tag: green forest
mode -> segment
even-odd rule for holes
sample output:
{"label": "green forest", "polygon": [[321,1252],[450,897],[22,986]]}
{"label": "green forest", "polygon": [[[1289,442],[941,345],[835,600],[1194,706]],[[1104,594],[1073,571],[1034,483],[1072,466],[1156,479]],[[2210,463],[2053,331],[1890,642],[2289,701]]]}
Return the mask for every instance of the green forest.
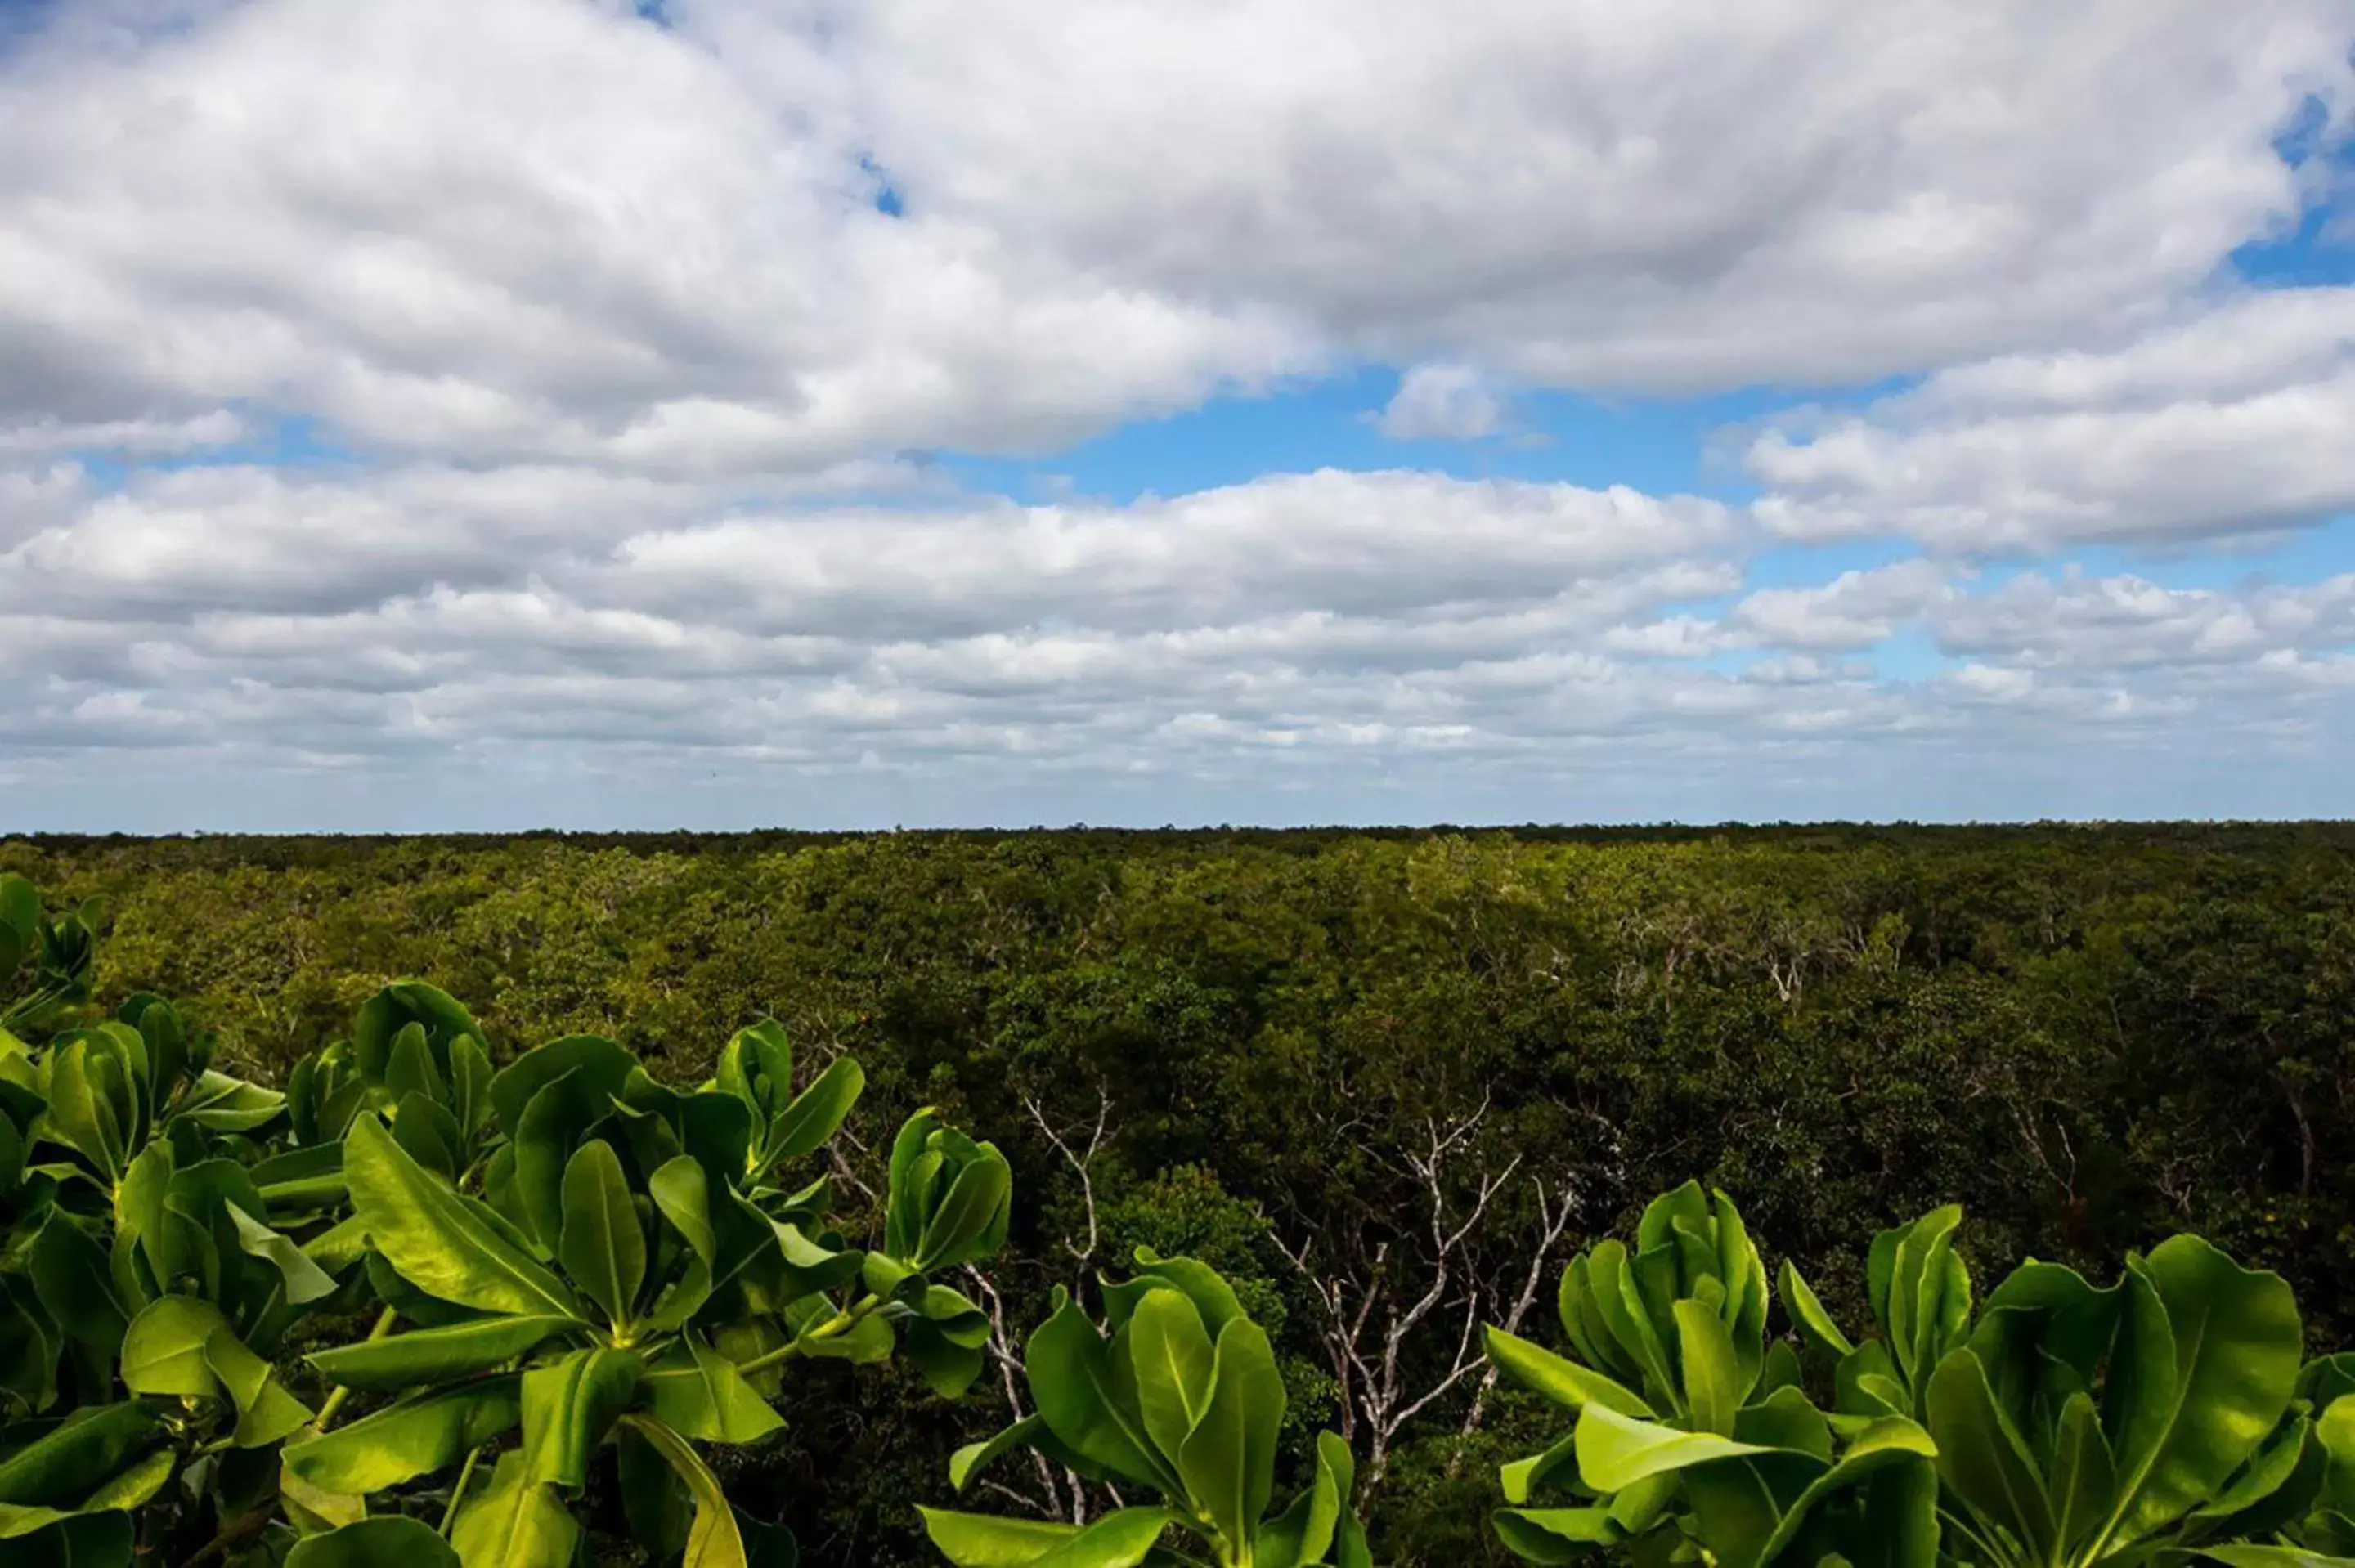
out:
{"label": "green forest", "polygon": [[[1567,1546],[1499,1526],[1499,1472],[1541,1483],[1567,1452],[1559,1357],[1609,1373],[1614,1341],[1577,1337],[1574,1280],[1619,1237],[1703,1237],[1714,1261],[1669,1292],[1725,1318],[1741,1390],[1626,1367],[1613,1374],[1684,1431],[1751,1436],[1750,1396],[1830,1385],[1859,1325],[1891,1324],[1889,1277],[1995,1283],[2030,1258],[2107,1283],[2136,1253],[2167,1301],[2182,1232],[2287,1283],[2306,1356],[2355,1342],[2348,1259],[2355,1236],[2355,825],[2295,824],[1643,830],[1057,832],[388,838],[33,838],[0,842],[0,872],[29,879],[51,911],[83,906],[98,951],[85,1009],[155,1035],[134,999],[163,998],[219,1070],[288,1092],[297,1121],[375,1030],[394,981],[455,1000],[464,1028],[416,1012],[451,1094],[477,1038],[489,1073],[548,1042],[599,1036],[659,1085],[737,1084],[755,1112],[859,1075],[815,1160],[845,1234],[946,1295],[915,1300],[899,1358],[805,1354],[767,1423],[709,1453],[716,1485],[815,1564],[939,1563],[919,1508],[1067,1519],[1135,1503],[1136,1486],[1088,1480],[1052,1446],[1030,1456],[957,1455],[1027,1413],[1026,1341],[1081,1306],[1124,1319],[1131,1295],[1188,1259],[1231,1289],[1219,1310],[1263,1327],[1281,1399],[1277,1496],[1350,1498],[1376,1563],[1546,1562],[1642,1542],[1625,1524]],[[953,1247],[897,1211],[916,1149],[1012,1171],[1000,1238],[977,1217]],[[652,1438],[579,1474],[583,1552],[646,1561],[630,1468]],[[279,1360],[285,1397],[320,1403],[306,1351],[366,1336],[374,1311],[295,1331]],[[1898,1420],[1934,1395],[1903,1356],[1867,1388]],[[1998,1563],[2045,1521],[1987,1531],[1962,1560]],[[1629,1489],[1684,1474],[1665,1457],[1626,1469]],[[443,1135],[460,1171],[477,1125],[462,1112]],[[1837,1414],[1843,1475],[1872,1456]],[[378,1168],[408,1160],[363,1117]],[[804,1333],[858,1337],[850,1308]],[[2083,1436],[2072,1404],[2056,1395],[2051,1430]],[[1773,1353],[1755,1325],[1772,1280]],[[592,1197],[604,1156],[576,1160]]]}

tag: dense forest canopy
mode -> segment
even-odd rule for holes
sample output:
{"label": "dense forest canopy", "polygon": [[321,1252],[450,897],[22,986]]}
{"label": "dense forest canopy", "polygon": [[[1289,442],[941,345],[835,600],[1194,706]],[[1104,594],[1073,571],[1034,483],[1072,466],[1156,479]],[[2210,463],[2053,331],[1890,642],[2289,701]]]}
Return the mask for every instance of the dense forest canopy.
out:
{"label": "dense forest canopy", "polygon": [[[700,1075],[734,1030],[773,1014],[812,1065],[855,1051],[881,1127],[926,1102],[1003,1147],[1020,1173],[1012,1247],[993,1276],[1015,1334],[1042,1317],[1050,1287],[1123,1264],[1138,1245],[1202,1256],[1228,1272],[1274,1335],[1298,1434],[1332,1425],[1357,1446],[1385,1561],[1504,1560],[1482,1529],[1497,1464],[1544,1433],[1543,1414],[1462,1356],[1464,1322],[1544,1310],[1570,1251],[1625,1224],[1647,1198],[1694,1176],[1738,1194],[1755,1234],[1789,1251],[1834,1310],[1853,1317],[1863,1290],[1859,1247],[1880,1227],[1955,1200],[1969,1212],[1960,1246],[1977,1272],[2037,1255],[2109,1273],[2119,1253],[2188,1228],[2293,1281],[2316,1345],[2347,1341],[2355,976],[2355,826],[2300,825],[1662,830],[1133,832],[9,841],[0,861],[60,900],[103,899],[102,999],[155,991],[221,1035],[223,1060],[267,1079],[349,1029],[354,1009],[389,979],[420,976],[464,1001],[503,1054],[563,1033],[604,1033],[679,1077]],[[940,1498],[944,1456],[1001,1421],[987,1377],[958,1406],[862,1398],[859,1380],[908,1373],[830,1365],[786,1433],[750,1454],[739,1477],[792,1520],[813,1562],[923,1562],[909,1503]],[[872,1181],[871,1147],[845,1173]]]}

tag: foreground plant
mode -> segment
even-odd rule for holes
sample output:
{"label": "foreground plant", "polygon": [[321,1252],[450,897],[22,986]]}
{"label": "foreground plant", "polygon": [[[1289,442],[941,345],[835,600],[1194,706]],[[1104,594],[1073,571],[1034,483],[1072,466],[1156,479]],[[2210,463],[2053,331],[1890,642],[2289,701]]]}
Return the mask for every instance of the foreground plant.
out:
{"label": "foreground plant", "polygon": [[[420,1487],[440,1508],[449,1545],[464,1564],[558,1564],[570,1561],[581,1531],[570,1508],[599,1466],[609,1466],[645,1546],[700,1563],[734,1563],[781,1548],[772,1528],[738,1513],[696,1446],[755,1443],[783,1425],[772,1405],[793,1362],[816,1357],[881,1361],[904,1339],[936,1387],[955,1393],[971,1381],[987,1328],[976,1308],[930,1276],[993,1253],[1004,1238],[1011,1181],[1003,1157],[920,1114],[902,1130],[892,1163],[885,1245],[856,1250],[828,1224],[828,1181],[822,1176],[790,1192],[768,1182],[780,1165],[815,1153],[840,1127],[858,1092],[837,1071],[811,1088],[821,1099],[780,1137],[775,1121],[807,1101],[737,1073],[691,1093],[668,1089],[614,1042],[578,1035],[529,1051],[483,1086],[491,1151],[465,1164],[445,1139],[420,1142],[371,1109],[356,1110],[344,1139],[343,1171],[390,1331],[309,1358],[336,1387],[391,1398],[379,1411],[286,1449],[299,1520],[355,1552],[387,1534],[348,1535],[375,1497]],[[789,1073],[771,1025],[762,1028],[769,1065]],[[398,1105],[435,1104],[411,1086]],[[376,1082],[364,1058],[355,1083]]]}
{"label": "foreground plant", "polygon": [[[1159,1503],[1123,1507],[1085,1526],[930,1510],[921,1510],[932,1542],[959,1568],[1124,1568],[1139,1563],[1215,1563],[1222,1568],[1292,1568],[1328,1562],[1353,1568],[1370,1565],[1364,1531],[1350,1510],[1355,1469],[1348,1446],[1328,1431],[1317,1438],[1314,1480],[1284,1510],[1270,1513],[1285,1395],[1269,1341],[1221,1277],[1199,1261],[1139,1253],[1135,1277],[1103,1288],[1107,1321],[1100,1328],[1059,1287],[1051,1317],[1029,1338],[1023,1365],[1038,1414],[954,1456],[950,1477],[961,1493],[993,1459],[1026,1445],[1088,1479],[1158,1494]],[[1156,1546],[1172,1532],[1188,1542],[1183,1549]]]}
{"label": "foreground plant", "polygon": [[[920,1111],[894,1141],[881,1245],[858,1250],[832,1219],[829,1181],[814,1164],[850,1114],[864,1081],[854,1063],[836,1061],[798,1091],[783,1032],[764,1022],[729,1042],[711,1083],[675,1090],[613,1041],[576,1035],[528,1051],[495,1073],[487,1038],[456,999],[418,980],[389,984],[359,1008],[352,1035],[297,1065],[284,1097],[213,1069],[214,1044],[159,998],[134,996],[111,1018],[89,1018],[93,939],[90,916],[48,916],[22,880],[0,878],[0,985],[5,1015],[32,1037],[0,1030],[0,1539],[38,1562],[126,1568],[135,1556],[171,1563],[565,1564],[582,1544],[574,1505],[601,1469],[620,1489],[640,1545],[700,1568],[792,1563],[792,1537],[731,1506],[699,1447],[757,1442],[783,1425],[773,1405],[795,1363],[815,1358],[883,1361],[902,1346],[936,1392],[954,1396],[978,1374],[988,1321],[939,1276],[995,1254],[1007,1231],[1011,1175],[998,1152]],[[306,1402],[277,1363],[294,1328],[319,1310],[375,1323],[367,1334],[305,1358],[328,1393]]]}
{"label": "foreground plant", "polygon": [[[1505,1468],[1498,1534],[1524,1560],[1555,1563],[1622,1543],[1645,1561],[1710,1559],[1739,1568],[1786,1562],[2054,1568],[2207,1558],[2248,1568],[2315,1563],[2355,1542],[2355,1363],[2335,1357],[2301,1370],[2302,1329],[2289,1287],[2275,1275],[2243,1269],[2200,1238],[2182,1235],[2128,1261],[2116,1283],[2098,1289],[2069,1268],[2030,1260],[1974,1310],[1969,1273],[1953,1245],[1961,1213],[1946,1208],[1875,1239],[1867,1272],[1876,1337],[1851,1341],[1792,1267],[1781,1278],[1784,1308],[1830,1373],[1832,1408],[1821,1411],[1752,1343],[1749,1288],[1764,1277],[1726,1199],[1687,1186],[1647,1210],[1633,1255],[1607,1242],[1573,1264],[1560,1298],[1569,1358],[1491,1330],[1490,1354],[1500,1370],[1576,1414],[1572,1434],[1540,1456]],[[1528,1506],[1540,1488],[1569,1492],[1565,1506]]]}

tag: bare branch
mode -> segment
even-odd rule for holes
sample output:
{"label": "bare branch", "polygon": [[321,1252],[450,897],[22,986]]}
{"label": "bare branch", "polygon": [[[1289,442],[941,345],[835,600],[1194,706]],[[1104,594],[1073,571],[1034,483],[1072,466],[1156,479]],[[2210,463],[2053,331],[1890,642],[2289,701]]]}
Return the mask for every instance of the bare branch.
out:
{"label": "bare branch", "polygon": [[1083,1265],[1093,1261],[1101,1241],[1097,1208],[1090,1169],[1105,1136],[1111,1107],[1108,1087],[1099,1086],[1099,1111],[1083,1153],[1074,1150],[1063,1133],[1051,1125],[1037,1099],[1025,1096],[1023,1104],[1033,1121],[1079,1177],[1086,1218],[1087,1240],[1084,1249],[1065,1238],[1065,1247]]}

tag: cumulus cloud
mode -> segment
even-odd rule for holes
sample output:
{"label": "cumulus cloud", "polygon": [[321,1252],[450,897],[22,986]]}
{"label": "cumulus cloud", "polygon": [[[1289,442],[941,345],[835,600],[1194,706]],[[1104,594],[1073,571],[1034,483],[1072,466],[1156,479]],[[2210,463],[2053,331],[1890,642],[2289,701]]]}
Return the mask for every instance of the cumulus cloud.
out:
{"label": "cumulus cloud", "polygon": [[[2203,0],[2008,0],[1960,8],[1939,0],[1630,7],[1605,0],[1501,0],[1466,15],[1407,0],[1307,0],[1209,11],[1131,0],[860,0],[826,7],[878,156],[911,205],[1004,230],[1019,227],[1103,275],[1191,301],[1273,303],[1380,357],[1476,359],[1531,380],[1653,390],[1873,376],[2128,326],[2210,273],[2237,244],[2295,214],[2304,194],[2272,140],[2312,92],[2336,128],[2350,111],[2347,14],[2338,0],[2222,7]],[[688,23],[733,38],[754,31],[751,5],[703,0]]]}
{"label": "cumulus cloud", "polygon": [[1505,419],[1506,403],[1486,376],[1472,367],[1449,365],[1422,365],[1409,370],[1376,423],[1382,433],[1393,440],[1474,440],[1495,432]]}
{"label": "cumulus cloud", "polygon": [[[480,472],[427,467],[299,480],[248,467],[146,475],[126,489],[62,501],[61,517],[0,556],[0,656],[16,676],[0,697],[0,746],[19,779],[100,756],[172,755],[182,767],[492,782],[526,758],[566,758],[573,777],[683,780],[700,768],[840,779],[879,768],[947,803],[986,780],[1220,779],[1256,788],[1345,775],[1369,758],[1403,777],[1552,777],[1598,748],[1661,773],[1661,802],[1707,779],[1855,777],[1887,748],[2047,746],[2036,725],[2127,744],[2188,724],[2307,744],[2347,702],[2355,577],[2302,588],[2192,592],[2126,578],[2018,577],[1987,588],[1925,559],[1849,572],[1813,588],[1750,588],[1742,566],[1760,538],[1742,512],[1704,499],[1401,472],[1312,471],[1120,506],[912,497],[900,505],[741,504],[698,486],[573,470]],[[1935,642],[1955,667],[1928,681],[1892,676],[1876,652],[1908,631]]]}
{"label": "cumulus cloud", "polygon": [[[370,450],[464,460],[602,461],[685,474],[791,469],[899,447],[1023,451],[1358,355],[1487,366],[1537,383],[1655,390],[1870,376],[2122,329],[2152,318],[2251,235],[2294,217],[2306,193],[2270,140],[2312,94],[2335,131],[2350,111],[2345,15],[2335,0],[2228,8],[2193,0],[1849,6],[1828,0],[1631,12],[1606,0],[1487,5],[1476,26],[1410,0],[1297,0],[1209,15],[1144,3],[693,0],[658,27],[627,6],[583,0],[256,0],[238,5],[80,2],[0,57],[0,424],[176,427],[240,401],[314,417]],[[1402,426],[1482,424],[1477,397],[1394,409]]]}
{"label": "cumulus cloud", "polygon": [[[1572,780],[1646,810],[1711,778],[1799,791],[2065,741],[2161,747],[2169,726],[2324,747],[2350,690],[2349,584],[2170,589],[2123,571],[2003,576],[2002,562],[2101,543],[2197,546],[2355,511],[2355,289],[2233,291],[2234,248],[2305,220],[2328,183],[2275,144],[2294,119],[2326,150],[2355,127],[2344,0],[1989,0],[1630,8],[1609,0],[1499,0],[1470,24],[1412,0],[1305,0],[1204,10],[1128,0],[672,0],[658,26],[621,0],[64,0],[0,27],[0,776],[99,787],[101,755],[372,788],[379,825],[396,779],[596,779],[598,789],[669,788],[705,767],[922,782],[954,810],[986,782],[1161,776],[1203,789],[1329,790],[1364,777],[1440,779],[1427,804],[1493,779]],[[956,491],[933,454],[1049,456],[1130,420],[1384,366],[1401,376],[1371,424],[1392,440],[1477,442],[1508,427],[1513,397],[1560,387],[1608,397],[1904,380],[1904,390],[1840,412],[1770,416],[1745,440],[1754,504],[1617,487],[1306,468],[1211,486],[1173,471],[1139,500],[1031,504]],[[1534,815],[1597,811],[1605,797],[1552,792]]]}
{"label": "cumulus cloud", "polygon": [[2253,293],[2147,333],[2114,350],[2012,355],[1940,371],[1919,387],[1848,417],[1762,435],[1747,450],[1749,471],[1774,491],[1760,514],[1775,532],[1805,539],[1905,533],[1942,551],[1981,555],[2048,550],[2087,542],[2193,542],[2313,524],[2355,509],[2355,287]]}

